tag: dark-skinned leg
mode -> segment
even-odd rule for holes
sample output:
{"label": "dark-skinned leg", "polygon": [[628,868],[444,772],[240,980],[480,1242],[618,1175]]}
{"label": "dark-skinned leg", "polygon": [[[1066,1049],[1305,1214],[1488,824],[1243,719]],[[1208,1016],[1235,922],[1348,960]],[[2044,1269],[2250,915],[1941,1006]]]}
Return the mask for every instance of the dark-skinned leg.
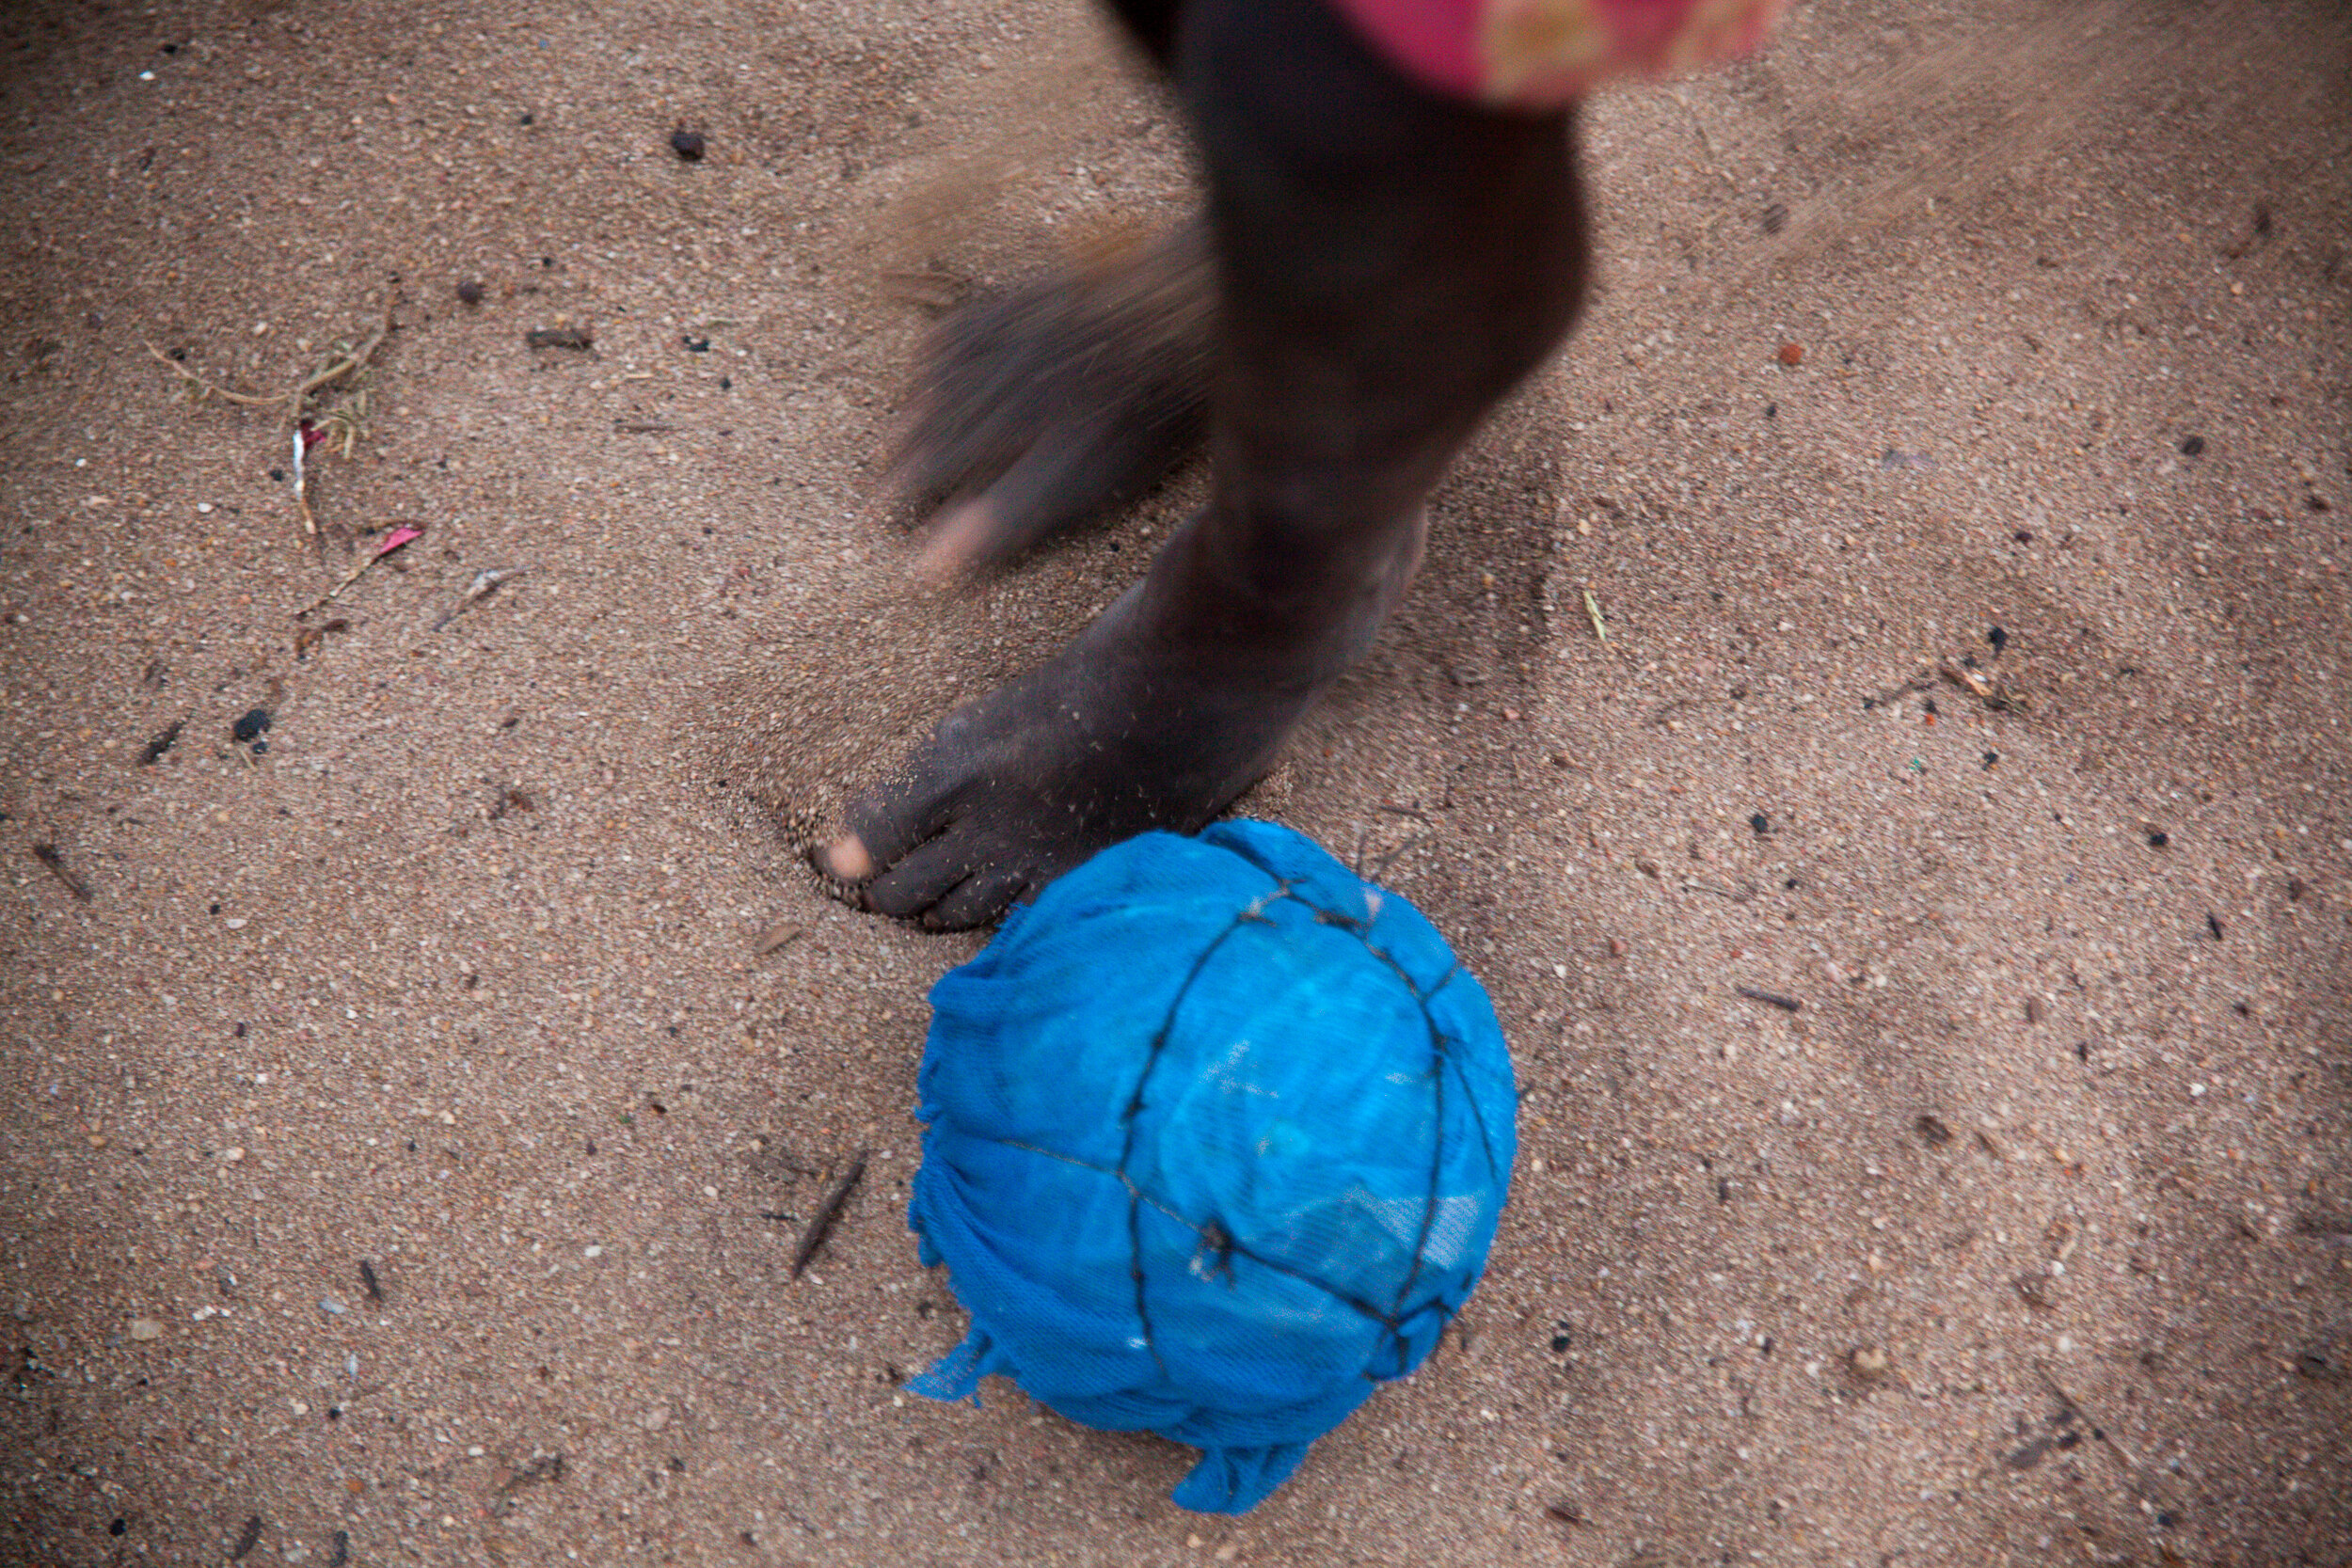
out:
{"label": "dark-skinned leg", "polygon": [[1188,0],[1174,33],[1174,71],[1203,150],[1218,304],[1211,504],[1171,539],[1137,585],[1040,669],[948,717],[894,776],[850,806],[845,834],[818,853],[819,867],[860,887],[867,907],[945,927],[978,924],[1108,844],[1154,826],[1197,831],[1263,770],[1308,705],[1362,654],[1409,583],[1421,555],[1425,497],[1487,410],[1565,336],[1582,292],[1586,247],[1566,118],[1494,114],[1426,94],[1373,55],[1318,0]]}

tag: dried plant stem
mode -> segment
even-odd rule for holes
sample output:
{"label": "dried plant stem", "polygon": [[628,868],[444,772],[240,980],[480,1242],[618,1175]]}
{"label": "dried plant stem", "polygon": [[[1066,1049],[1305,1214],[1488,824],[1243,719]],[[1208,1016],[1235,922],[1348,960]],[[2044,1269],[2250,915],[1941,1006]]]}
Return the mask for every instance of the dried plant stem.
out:
{"label": "dried plant stem", "polygon": [[[144,344],[150,354],[174,373],[193,402],[216,399],[241,406],[276,409],[284,426],[294,430],[294,494],[304,534],[316,545],[321,533],[307,493],[304,452],[314,433],[306,423],[315,395],[364,372],[394,325],[391,306],[389,302],[373,330],[356,346],[342,348],[325,364],[280,393],[263,394],[237,391],[210,381],[149,343]],[[363,386],[349,388],[349,399],[322,416],[323,434],[330,449],[351,457],[367,408],[367,388]]]}
{"label": "dried plant stem", "polygon": [[242,392],[213,383],[147,342],[147,351],[175,374],[199,399],[215,398],[242,406],[277,408],[290,425],[301,418],[311,395],[366,368],[394,325],[389,305],[380,322],[364,341],[340,355],[283,392],[266,394]]}

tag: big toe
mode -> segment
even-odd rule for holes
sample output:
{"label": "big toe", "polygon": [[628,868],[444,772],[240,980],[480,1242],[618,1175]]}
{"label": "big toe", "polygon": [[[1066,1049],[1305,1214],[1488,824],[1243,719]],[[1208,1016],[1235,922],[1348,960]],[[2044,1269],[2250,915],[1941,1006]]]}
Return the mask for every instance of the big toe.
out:
{"label": "big toe", "polygon": [[848,832],[813,851],[812,861],[822,874],[839,881],[851,884],[865,883],[875,876],[879,868],[873,857],[861,838],[855,832]]}
{"label": "big toe", "polygon": [[1005,530],[998,511],[984,499],[967,501],[951,509],[931,524],[914,562],[913,574],[920,584],[935,590],[952,587],[977,574],[982,566],[993,563],[1004,552],[998,542]]}

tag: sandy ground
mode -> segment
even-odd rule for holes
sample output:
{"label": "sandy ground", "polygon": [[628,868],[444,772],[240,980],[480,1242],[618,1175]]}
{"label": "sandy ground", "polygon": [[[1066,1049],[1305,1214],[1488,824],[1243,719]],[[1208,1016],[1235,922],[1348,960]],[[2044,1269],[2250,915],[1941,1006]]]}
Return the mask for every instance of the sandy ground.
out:
{"label": "sandy ground", "polygon": [[[863,917],[819,897],[771,813],[818,814],[943,708],[1056,643],[1124,583],[1200,488],[1197,474],[973,598],[911,599],[897,531],[867,505],[908,355],[941,297],[1188,199],[1179,130],[1065,4],[43,4],[0,22],[0,1306],[9,1338],[0,1452],[7,1561],[401,1563],[2337,1563],[2352,1561],[2352,798],[2346,21],[2334,5],[1810,4],[1760,59],[1705,81],[1615,95],[1589,116],[1608,272],[1581,337],[1493,429],[1439,499],[1433,562],[1398,623],[1246,805],[1386,867],[1486,975],[1525,1086],[1520,1169],[1486,1284],[1432,1363],[1324,1442],[1286,1490],[1238,1522],[1174,1510],[1184,1450],[1073,1428],[1002,1386],[979,1409],[927,1404],[896,1385],[960,1338],[961,1316],[902,1224],[927,986],[977,946]],[[389,313],[354,457],[312,454],[323,548],[304,545],[273,411],[182,401],[149,344],[221,386],[283,388]],[[800,1227],[856,1149],[872,1164],[816,1266],[787,1277]],[[308,618],[296,617],[403,519],[426,531]],[[522,571],[447,622],[479,571]],[[592,348],[531,348],[525,332],[572,326]]]}

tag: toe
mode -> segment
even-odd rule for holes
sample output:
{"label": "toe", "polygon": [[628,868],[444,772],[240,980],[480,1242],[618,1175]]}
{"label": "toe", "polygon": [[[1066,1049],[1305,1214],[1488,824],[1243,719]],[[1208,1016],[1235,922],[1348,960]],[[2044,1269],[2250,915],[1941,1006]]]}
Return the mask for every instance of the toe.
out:
{"label": "toe", "polygon": [[900,775],[853,800],[843,812],[843,832],[825,847],[817,864],[828,875],[856,885],[886,873],[912,851],[942,832],[954,814],[960,791],[941,777],[935,748],[928,747],[906,764]]}
{"label": "toe", "polygon": [[830,843],[817,847],[811,853],[812,862],[820,873],[838,881],[850,884],[862,883],[873,878],[879,867],[861,838],[853,832],[843,834]]}
{"label": "toe", "polygon": [[1015,556],[1149,489],[1188,451],[1194,436],[1188,420],[1173,413],[1152,419],[1122,409],[1119,418],[1069,417],[1041,430],[1032,443],[977,497],[948,506],[930,523],[916,563],[917,576],[936,588],[1003,566]]}
{"label": "toe", "polygon": [[864,888],[861,900],[868,910],[901,918],[920,917],[978,869],[969,846],[961,842],[959,835],[952,834],[926,843],[903,856]]}
{"label": "toe", "polygon": [[1115,420],[1073,418],[1047,428],[976,501],[956,508],[939,521],[935,536],[941,544],[955,541],[966,570],[989,570],[1147,486],[1134,483],[1135,462],[1127,450],[1134,442]]}
{"label": "toe", "polygon": [[1029,891],[1029,879],[1024,872],[999,868],[977,871],[942,895],[921,917],[924,926],[940,930],[963,929],[991,923]]}
{"label": "toe", "polygon": [[996,553],[993,544],[1005,531],[1002,520],[986,497],[950,508],[930,526],[914,565],[914,575],[928,587],[946,588],[972,575]]}

